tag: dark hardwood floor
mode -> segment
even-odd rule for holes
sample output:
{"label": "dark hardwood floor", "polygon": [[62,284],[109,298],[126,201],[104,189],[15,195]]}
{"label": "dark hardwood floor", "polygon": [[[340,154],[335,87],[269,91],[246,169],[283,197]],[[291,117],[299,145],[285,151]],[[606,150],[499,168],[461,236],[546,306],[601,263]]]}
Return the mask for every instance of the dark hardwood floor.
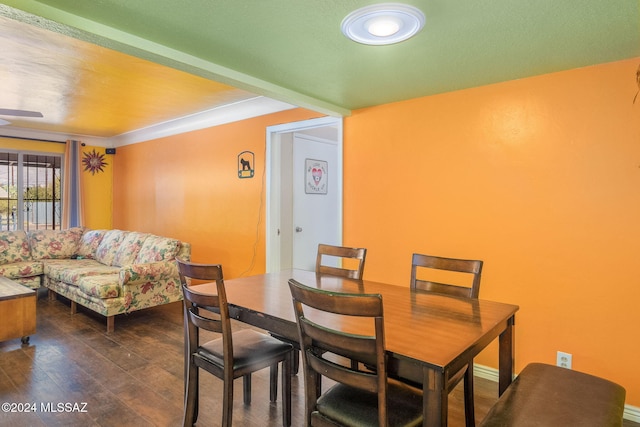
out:
{"label": "dark hardwood floor", "polygon": [[[177,303],[145,310],[116,318],[116,331],[106,335],[105,319],[82,308],[72,317],[67,300],[49,301],[41,291],[37,306],[37,334],[31,337],[29,346],[23,346],[19,339],[0,343],[0,401],[28,407],[32,412],[13,413],[0,411],[0,426],[180,426],[182,421],[183,395],[183,346],[181,305]],[[268,400],[268,369],[253,375],[252,403],[248,406],[243,405],[241,380],[236,381],[233,420],[236,426],[281,426],[280,398],[274,405]],[[221,382],[203,371],[201,375],[201,405],[198,426],[216,426],[220,424]],[[476,417],[479,421],[497,398],[497,383],[476,377]],[[297,375],[292,382],[292,426],[301,426],[303,409],[303,383]],[[450,396],[449,425],[454,427],[465,425],[461,385]],[[625,421],[624,427],[636,427],[640,424]],[[238,322],[233,327],[246,327]]]}

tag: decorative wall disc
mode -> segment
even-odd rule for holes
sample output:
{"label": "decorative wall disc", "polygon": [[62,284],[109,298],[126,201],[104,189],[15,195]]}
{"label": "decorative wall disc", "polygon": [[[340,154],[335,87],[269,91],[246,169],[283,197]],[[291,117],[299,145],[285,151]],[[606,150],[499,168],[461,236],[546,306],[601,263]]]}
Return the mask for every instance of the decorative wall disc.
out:
{"label": "decorative wall disc", "polygon": [[92,175],[98,172],[103,172],[104,170],[103,168],[109,164],[105,162],[105,154],[99,154],[93,148],[92,152],[83,152],[83,157],[82,162],[84,166],[84,171],[91,171]]}

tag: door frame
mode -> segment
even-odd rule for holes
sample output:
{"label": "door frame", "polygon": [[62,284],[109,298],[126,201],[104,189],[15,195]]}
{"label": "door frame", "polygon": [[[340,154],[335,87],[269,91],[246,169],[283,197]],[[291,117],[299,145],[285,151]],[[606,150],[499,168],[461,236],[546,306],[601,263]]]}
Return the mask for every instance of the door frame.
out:
{"label": "door frame", "polygon": [[283,136],[329,126],[337,128],[336,142],[338,153],[338,158],[336,169],[338,200],[337,212],[338,218],[338,242],[342,243],[343,207],[343,123],[342,117],[332,117],[328,116],[320,118],[266,127],[266,146],[265,169],[266,181],[265,185],[266,195],[266,225],[265,232],[266,272],[280,271],[281,240],[277,232],[281,222],[281,189],[282,183],[279,175],[271,172],[280,171],[282,167],[281,158],[281,141]]}

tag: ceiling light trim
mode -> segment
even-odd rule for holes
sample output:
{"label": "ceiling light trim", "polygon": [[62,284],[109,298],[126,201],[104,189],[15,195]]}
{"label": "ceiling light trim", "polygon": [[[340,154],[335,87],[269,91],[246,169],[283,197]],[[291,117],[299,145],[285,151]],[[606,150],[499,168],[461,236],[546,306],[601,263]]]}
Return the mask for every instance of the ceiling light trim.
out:
{"label": "ceiling light trim", "polygon": [[341,24],[342,33],[348,38],[358,43],[369,45],[387,45],[402,42],[412,37],[422,30],[426,21],[425,16],[422,11],[413,6],[397,3],[383,3],[368,6],[355,10],[345,17]]}

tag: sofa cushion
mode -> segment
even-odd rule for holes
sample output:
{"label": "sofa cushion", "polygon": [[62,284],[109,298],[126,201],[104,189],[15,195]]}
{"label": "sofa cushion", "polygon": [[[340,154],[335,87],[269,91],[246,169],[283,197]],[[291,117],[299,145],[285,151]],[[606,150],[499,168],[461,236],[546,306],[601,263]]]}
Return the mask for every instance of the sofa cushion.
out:
{"label": "sofa cushion", "polygon": [[121,242],[123,241],[129,232],[120,230],[108,230],[105,234],[96,251],[95,259],[105,265],[113,265],[113,260]]}
{"label": "sofa cushion", "polygon": [[120,243],[111,265],[119,266],[130,265],[134,263],[149,234],[137,232],[129,232],[122,242]]}
{"label": "sofa cushion", "polygon": [[107,230],[85,230],[81,238],[79,243],[79,247],[77,253],[78,257],[83,258],[95,259],[96,251],[104,236]]}
{"label": "sofa cushion", "polygon": [[76,254],[83,231],[82,228],[77,227],[64,230],[36,230],[28,232],[28,236],[32,255],[34,259],[66,259],[70,258]]}
{"label": "sofa cushion", "polygon": [[81,280],[86,277],[92,276],[116,274],[118,271],[118,267],[107,266],[99,263],[98,266],[93,266],[65,268],[60,266],[59,267],[50,269],[51,274],[48,276],[52,279],[73,285],[78,286]]}
{"label": "sofa cushion", "polygon": [[0,231],[0,264],[5,264],[32,260],[29,244],[26,233],[20,229],[16,231]]}
{"label": "sofa cushion", "polygon": [[63,282],[72,285],[77,286],[81,278],[92,275],[109,274],[113,274],[118,272],[119,268],[115,267],[107,266],[95,260],[89,259],[70,259],[68,260],[44,260],[44,274],[54,281]]}
{"label": "sofa cushion", "polygon": [[100,267],[104,267],[104,265],[95,260],[89,259],[46,259],[42,261],[44,275],[51,277],[57,280],[63,272],[65,270],[76,268],[81,268],[92,267],[95,269]]}
{"label": "sofa cushion", "polygon": [[0,265],[0,276],[9,278],[10,279],[14,279],[26,277],[30,277],[40,275],[43,273],[43,267],[42,262],[36,261],[24,261],[22,262],[18,262],[7,264]]}
{"label": "sofa cushion", "polygon": [[168,261],[174,259],[179,247],[179,240],[153,235],[149,235],[141,248],[135,261],[136,264],[149,263],[159,261]]}
{"label": "sofa cushion", "polygon": [[103,275],[91,276],[87,276],[80,279],[78,283],[78,290],[84,294],[102,299],[116,298],[120,296],[120,287],[118,283],[119,278],[118,274],[101,274]]}
{"label": "sofa cushion", "polygon": [[39,289],[42,284],[42,276],[38,275],[36,276],[26,277],[22,277],[11,279],[13,280],[21,285],[35,290]]}

